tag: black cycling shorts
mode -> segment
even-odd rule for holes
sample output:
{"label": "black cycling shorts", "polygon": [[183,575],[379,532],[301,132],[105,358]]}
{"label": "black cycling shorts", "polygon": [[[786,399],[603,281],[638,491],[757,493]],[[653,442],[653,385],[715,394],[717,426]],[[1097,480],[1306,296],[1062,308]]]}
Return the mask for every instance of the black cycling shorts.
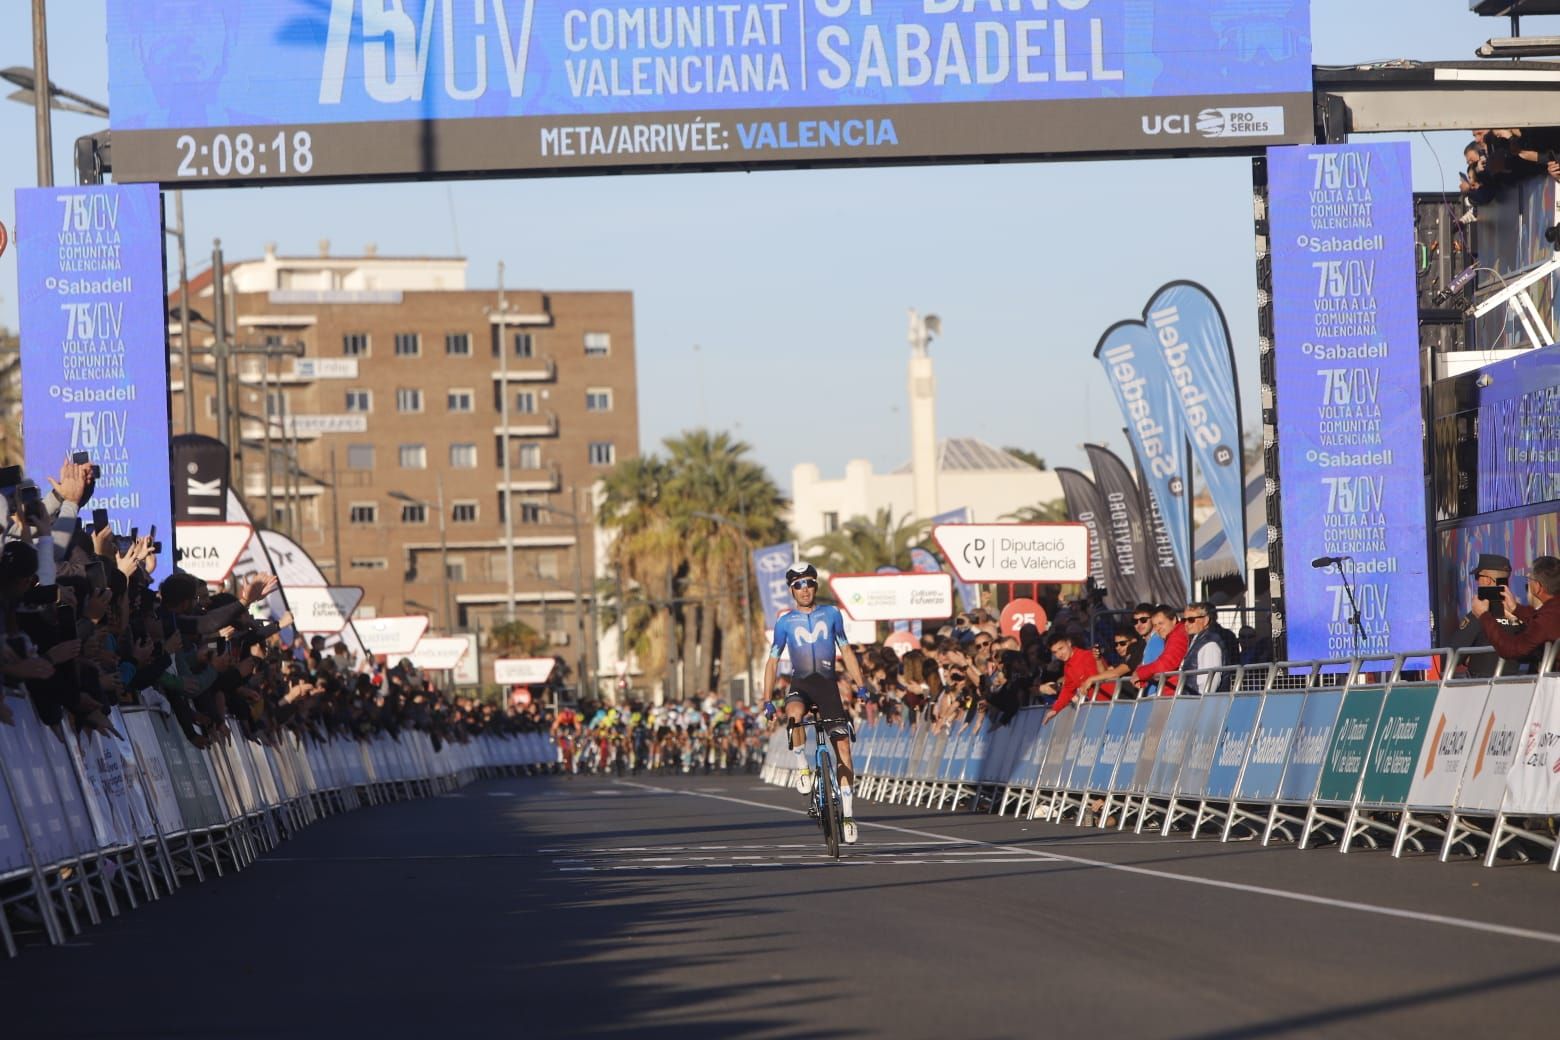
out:
{"label": "black cycling shorts", "polygon": [[786,703],[801,702],[807,709],[816,711],[820,718],[839,719],[848,718],[840,697],[837,682],[829,677],[814,674],[793,679]]}

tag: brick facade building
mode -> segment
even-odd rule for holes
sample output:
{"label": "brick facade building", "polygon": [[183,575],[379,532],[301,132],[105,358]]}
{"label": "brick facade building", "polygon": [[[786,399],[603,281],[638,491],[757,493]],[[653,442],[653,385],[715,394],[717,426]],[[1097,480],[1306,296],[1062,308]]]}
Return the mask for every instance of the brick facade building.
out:
{"label": "brick facade building", "polygon": [[[616,462],[639,453],[632,294],[625,292],[475,291],[465,289],[465,261],[433,258],[330,257],[324,243],[319,258],[285,258],[268,249],[264,259],[227,264],[227,325],[240,352],[231,359],[233,420],[243,442],[233,477],[258,521],[270,509],[272,527],[294,536],[318,561],[328,578],[366,589],[360,614],[428,613],[435,631],[486,629],[506,619],[509,582],[505,514],[510,505],[516,618],[554,637],[560,655],[573,659],[579,630],[574,609],[577,548],[584,596],[590,595],[595,569],[591,486]],[[196,430],[216,436],[219,422],[208,327],[192,327]],[[180,321],[171,318],[174,430],[183,428]],[[191,311],[212,318],[212,276],[209,270],[191,280]],[[506,406],[509,477],[507,497],[503,474]],[[266,344],[303,356],[264,356]],[[440,556],[447,558],[448,582],[440,575]]]}

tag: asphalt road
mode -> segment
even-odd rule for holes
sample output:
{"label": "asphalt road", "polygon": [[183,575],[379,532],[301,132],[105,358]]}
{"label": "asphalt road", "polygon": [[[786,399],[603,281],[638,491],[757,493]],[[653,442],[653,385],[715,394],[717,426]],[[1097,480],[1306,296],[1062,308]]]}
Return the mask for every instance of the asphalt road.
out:
{"label": "asphalt road", "polygon": [[194,887],[88,931],[63,949],[32,948],[0,967],[0,1020],[7,1036],[98,1037],[455,1036],[814,1037],[1132,1037],[1548,1035],[1560,992],[1560,878],[1534,865],[1440,864],[1428,857],[1396,861],[1382,853],[1141,837],[990,817],[861,804],[862,839],[840,863],[825,859],[817,829],[800,814],[801,798],[742,776],[614,781],[570,777],[477,783],[452,796],[362,810],[318,823],[241,874]]}

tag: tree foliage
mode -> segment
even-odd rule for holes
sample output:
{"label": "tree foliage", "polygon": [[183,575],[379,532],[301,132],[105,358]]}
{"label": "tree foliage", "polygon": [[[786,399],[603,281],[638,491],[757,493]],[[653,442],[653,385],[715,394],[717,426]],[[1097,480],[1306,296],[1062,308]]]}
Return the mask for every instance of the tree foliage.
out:
{"label": "tree foliage", "polygon": [[761,652],[758,647],[746,647],[746,630],[763,631],[756,604],[743,601],[744,580],[753,549],[785,539],[784,499],[766,471],[750,458],[751,447],[727,432],[694,429],[662,441],[663,452],[623,461],[606,477],[600,520],[615,536],[608,555],[617,577],[605,598],[612,618],[623,617],[625,642],[649,674],[660,673],[671,660],[682,659],[685,694],[698,694],[746,667],[748,654]]}
{"label": "tree foliage", "polygon": [[871,573],[888,566],[901,570],[912,570],[910,550],[921,545],[929,536],[930,522],[903,517],[895,521],[890,508],[879,509],[873,518],[858,516],[848,519],[836,530],[811,540],[803,547],[805,556],[820,569],[832,573]]}

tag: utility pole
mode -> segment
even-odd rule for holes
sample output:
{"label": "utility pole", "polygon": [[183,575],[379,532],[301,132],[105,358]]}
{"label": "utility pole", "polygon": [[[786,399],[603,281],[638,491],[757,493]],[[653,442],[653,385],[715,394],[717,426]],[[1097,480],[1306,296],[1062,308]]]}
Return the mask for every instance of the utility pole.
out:
{"label": "utility pole", "polygon": [[45,0],[32,0],[31,8],[33,40],[33,55],[35,123],[37,183],[39,187],[52,187],[54,183],[53,171],[51,105],[53,101],[53,90],[49,75]]}
{"label": "utility pole", "polygon": [[504,285],[505,265],[503,261],[498,262],[498,293],[497,310],[499,321],[496,334],[500,363],[500,403],[501,431],[500,435],[505,549],[506,588],[506,619],[511,624],[516,620],[515,601],[515,563],[511,464],[509,434],[509,399],[510,391],[507,360],[509,347],[506,341],[509,329],[507,318],[508,306]]}
{"label": "utility pole", "polygon": [[677,689],[677,653],[678,641],[676,620],[675,587],[675,573],[669,568],[666,579],[666,602],[668,627],[667,640],[667,666],[664,699],[671,699]]}
{"label": "utility pole", "polygon": [[448,547],[446,526],[445,503],[442,482],[442,473],[436,475],[436,502],[439,513],[438,530],[440,542],[440,552],[446,633],[453,634],[458,627],[451,596],[451,588],[448,561]]}
{"label": "utility pole", "polygon": [[335,584],[342,585],[342,563],[341,530],[339,511],[339,480],[335,450],[333,446],[329,453],[329,459],[331,479],[331,527],[333,533]]}
{"label": "utility pole", "polygon": [[183,396],[184,433],[195,434],[194,375],[193,371],[189,290],[183,196],[182,191],[174,191],[175,214],[178,222],[177,231],[169,231],[177,238],[180,285],[181,337],[181,359],[184,389]]}
{"label": "utility pole", "polygon": [[[215,389],[218,437],[228,449],[229,463],[236,450],[232,440],[232,429],[229,402],[229,377],[228,366],[229,346],[226,335],[226,308],[223,252],[220,239],[215,239],[212,257],[213,285],[213,319],[212,324],[215,340],[212,349],[213,364],[216,385]],[[192,382],[186,373],[187,392]]]}
{"label": "utility pole", "polygon": [[[268,355],[264,358],[263,379],[263,406],[262,410],[263,424],[264,486],[265,506],[265,527],[272,528],[275,522],[274,501],[272,485],[274,470],[272,454],[272,435],[273,413],[270,383],[271,379],[271,359]],[[285,438],[285,425],[282,433]]]}
{"label": "utility pole", "polygon": [[[579,646],[577,654],[577,685],[580,691],[578,696],[583,696],[587,677],[588,655],[584,609],[582,574],[582,564],[583,546],[581,540],[581,530],[578,489],[574,489],[572,496],[575,509],[569,514],[572,520],[574,541],[574,584],[575,608]],[[597,684],[592,682],[593,692]]]}

